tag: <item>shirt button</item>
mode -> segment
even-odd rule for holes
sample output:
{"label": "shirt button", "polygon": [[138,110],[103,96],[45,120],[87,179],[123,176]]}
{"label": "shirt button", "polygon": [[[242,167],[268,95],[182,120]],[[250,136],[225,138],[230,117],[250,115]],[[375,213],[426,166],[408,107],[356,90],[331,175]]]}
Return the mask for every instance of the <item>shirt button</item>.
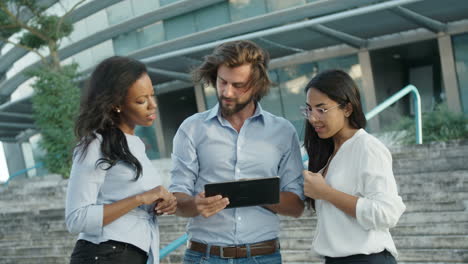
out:
{"label": "shirt button", "polygon": [[241,150],[241,147],[239,146],[236,148],[239,150]]}
{"label": "shirt button", "polygon": [[236,170],[239,174],[240,170],[238,167]]}
{"label": "shirt button", "polygon": [[100,258],[97,256],[95,256],[95,260],[98,260]]}
{"label": "shirt button", "polygon": [[111,248],[115,250],[116,248],[116,246],[114,246]]}
{"label": "shirt button", "polygon": [[240,222],[242,218],[239,216],[238,219]]}

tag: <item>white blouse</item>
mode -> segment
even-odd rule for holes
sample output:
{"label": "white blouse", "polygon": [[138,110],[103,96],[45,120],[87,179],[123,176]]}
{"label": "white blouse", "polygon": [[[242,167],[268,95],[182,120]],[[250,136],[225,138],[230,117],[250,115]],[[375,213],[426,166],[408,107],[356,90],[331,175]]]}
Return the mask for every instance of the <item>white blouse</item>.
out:
{"label": "white blouse", "polygon": [[321,256],[336,257],[342,257],[357,254],[370,254],[388,250],[393,256],[397,257],[397,251],[389,230],[396,225],[400,217],[406,208],[397,191],[397,187],[392,169],[392,157],[388,149],[377,139],[361,128],[342,145],[330,163],[325,180],[333,188],[348,194],[359,197],[356,208],[356,218],[351,217],[327,201],[319,200],[315,201],[318,221],[315,237],[313,243],[313,250]]}

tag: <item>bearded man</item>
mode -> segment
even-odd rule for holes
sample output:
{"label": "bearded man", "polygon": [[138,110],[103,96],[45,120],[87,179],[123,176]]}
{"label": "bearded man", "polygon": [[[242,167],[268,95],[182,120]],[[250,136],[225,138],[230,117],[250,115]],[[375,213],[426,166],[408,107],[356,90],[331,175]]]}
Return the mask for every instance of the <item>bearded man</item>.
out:
{"label": "bearded man", "polygon": [[[184,263],[270,263],[281,263],[278,236],[280,226],[278,214],[299,217],[304,210],[303,179],[301,175],[303,168],[297,134],[291,123],[262,109],[259,102],[268,93],[271,82],[268,76],[269,55],[252,41],[234,41],[222,44],[206,57],[201,65],[192,72],[195,82],[201,82],[216,87],[218,100],[218,104],[208,111],[196,114],[186,119],[179,128],[174,138],[172,158],[173,166],[171,171],[172,183],[169,189],[178,199],[177,215],[191,218],[187,226],[190,239],[184,258]],[[219,196],[205,197],[204,184],[238,180],[248,178],[261,178],[280,176],[280,203],[272,205],[234,208],[224,209],[229,203],[229,199]],[[232,262],[231,258],[238,259]]]}

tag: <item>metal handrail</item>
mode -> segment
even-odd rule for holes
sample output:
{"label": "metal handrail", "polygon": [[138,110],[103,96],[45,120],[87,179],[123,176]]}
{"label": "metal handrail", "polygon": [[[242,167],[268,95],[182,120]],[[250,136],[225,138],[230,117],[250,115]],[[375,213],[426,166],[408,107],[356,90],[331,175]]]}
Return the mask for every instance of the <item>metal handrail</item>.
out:
{"label": "metal handrail", "polygon": [[414,94],[413,95],[412,99],[413,97],[414,114],[416,134],[416,144],[422,144],[422,119],[421,102],[420,95],[416,87],[410,84],[405,87],[401,90],[390,97],[369,112],[365,116],[367,120],[369,120],[403,97],[410,93]]}
{"label": "metal handrail", "polygon": [[188,234],[186,232],[185,234],[176,239],[168,245],[160,250],[159,255],[160,253],[160,260],[164,258],[167,255],[178,248],[179,247],[187,242],[188,238]]}
{"label": "metal handrail", "polygon": [[7,186],[11,180],[17,176],[24,174],[31,170],[41,168],[45,165],[44,164],[43,162],[39,162],[34,165],[34,166],[24,169],[17,171],[11,175],[9,177],[5,183],[4,182],[5,186]]}

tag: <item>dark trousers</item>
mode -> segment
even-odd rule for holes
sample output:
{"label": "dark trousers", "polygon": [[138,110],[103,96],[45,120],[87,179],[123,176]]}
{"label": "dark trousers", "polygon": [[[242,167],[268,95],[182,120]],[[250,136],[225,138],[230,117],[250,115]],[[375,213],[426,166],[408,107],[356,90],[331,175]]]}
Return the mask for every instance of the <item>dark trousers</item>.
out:
{"label": "dark trousers", "polygon": [[146,252],[130,244],[111,240],[97,244],[92,243],[85,240],[78,240],[73,251],[70,264],[142,264],[146,264],[148,257]]}
{"label": "dark trousers", "polygon": [[361,254],[344,257],[330,258],[332,257],[325,257],[325,264],[365,264],[395,264],[397,263],[393,255],[386,250],[382,251],[383,252],[367,255]]}

